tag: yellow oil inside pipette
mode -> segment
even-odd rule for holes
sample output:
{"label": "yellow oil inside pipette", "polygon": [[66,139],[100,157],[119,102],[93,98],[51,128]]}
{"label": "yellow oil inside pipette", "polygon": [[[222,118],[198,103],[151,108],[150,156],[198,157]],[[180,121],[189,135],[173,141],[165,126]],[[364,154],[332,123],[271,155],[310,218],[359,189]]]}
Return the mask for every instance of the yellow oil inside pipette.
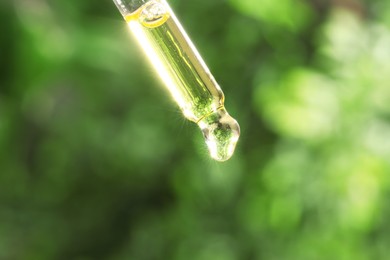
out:
{"label": "yellow oil inside pipette", "polygon": [[233,155],[240,132],[238,123],[228,114],[224,106],[224,94],[217,83],[167,3],[163,0],[153,0],[147,2],[131,13],[125,15],[125,19],[138,42],[184,114],[186,118],[198,124],[204,135],[211,157],[219,161],[225,161]]}

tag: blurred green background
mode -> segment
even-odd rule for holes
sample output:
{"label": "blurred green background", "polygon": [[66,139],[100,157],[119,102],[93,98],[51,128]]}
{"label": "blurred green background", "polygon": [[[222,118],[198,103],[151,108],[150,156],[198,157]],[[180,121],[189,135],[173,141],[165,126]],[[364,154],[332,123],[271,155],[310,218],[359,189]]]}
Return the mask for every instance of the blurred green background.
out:
{"label": "blurred green background", "polygon": [[390,0],[324,0],[170,0],[171,5],[225,92],[227,109],[241,124],[241,136],[235,156],[227,163],[217,163],[209,158],[201,133],[196,125],[185,120],[138,48],[112,1],[14,0],[0,3],[0,259],[178,259],[210,260],[261,259],[269,260],[342,259],[390,259]]}

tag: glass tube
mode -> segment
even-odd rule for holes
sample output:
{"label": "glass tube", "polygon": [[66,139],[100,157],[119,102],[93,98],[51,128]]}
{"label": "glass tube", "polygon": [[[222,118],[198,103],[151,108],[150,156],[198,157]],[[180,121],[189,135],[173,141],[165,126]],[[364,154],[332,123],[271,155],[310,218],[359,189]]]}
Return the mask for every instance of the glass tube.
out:
{"label": "glass tube", "polygon": [[186,118],[198,124],[205,138],[211,157],[219,161],[225,161],[233,155],[240,132],[239,126],[235,119],[230,116],[224,106],[224,94],[207,67],[205,63],[189,38],[170,7],[165,0],[114,0],[114,1],[130,28],[139,44],[176,102]]}

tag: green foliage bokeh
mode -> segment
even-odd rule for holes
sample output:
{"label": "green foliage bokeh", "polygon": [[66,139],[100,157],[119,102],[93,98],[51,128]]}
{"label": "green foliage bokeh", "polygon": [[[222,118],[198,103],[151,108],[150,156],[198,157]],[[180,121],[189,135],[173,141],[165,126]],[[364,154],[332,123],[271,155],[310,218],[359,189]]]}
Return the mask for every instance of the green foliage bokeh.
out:
{"label": "green foliage bokeh", "polygon": [[180,259],[209,260],[260,259],[272,260],[337,259],[345,260],[388,259],[390,238],[390,85],[390,5],[388,1],[248,0],[174,0],[170,3],[224,91],[228,110],[241,124],[241,138],[234,157],[226,163],[213,162],[209,157],[200,132],[196,125],[185,120],[132,38],[124,21],[111,1],[79,1],[16,0],[0,2],[0,227],[0,259]]}

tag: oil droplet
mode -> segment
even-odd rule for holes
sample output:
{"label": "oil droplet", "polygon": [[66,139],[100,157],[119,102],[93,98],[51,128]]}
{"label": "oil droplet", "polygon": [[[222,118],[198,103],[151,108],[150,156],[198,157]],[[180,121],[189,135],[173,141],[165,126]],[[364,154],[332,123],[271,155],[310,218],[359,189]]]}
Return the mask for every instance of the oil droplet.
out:
{"label": "oil droplet", "polygon": [[139,19],[140,23],[146,27],[150,28],[154,28],[164,24],[169,17],[169,15],[164,5],[156,1],[149,1],[144,7],[140,15]]}
{"label": "oil droplet", "polygon": [[219,161],[225,161],[229,159],[233,154],[240,134],[240,129],[237,121],[228,114],[224,107],[221,108],[213,112],[202,119],[198,124],[202,131],[209,151],[212,158]]}

